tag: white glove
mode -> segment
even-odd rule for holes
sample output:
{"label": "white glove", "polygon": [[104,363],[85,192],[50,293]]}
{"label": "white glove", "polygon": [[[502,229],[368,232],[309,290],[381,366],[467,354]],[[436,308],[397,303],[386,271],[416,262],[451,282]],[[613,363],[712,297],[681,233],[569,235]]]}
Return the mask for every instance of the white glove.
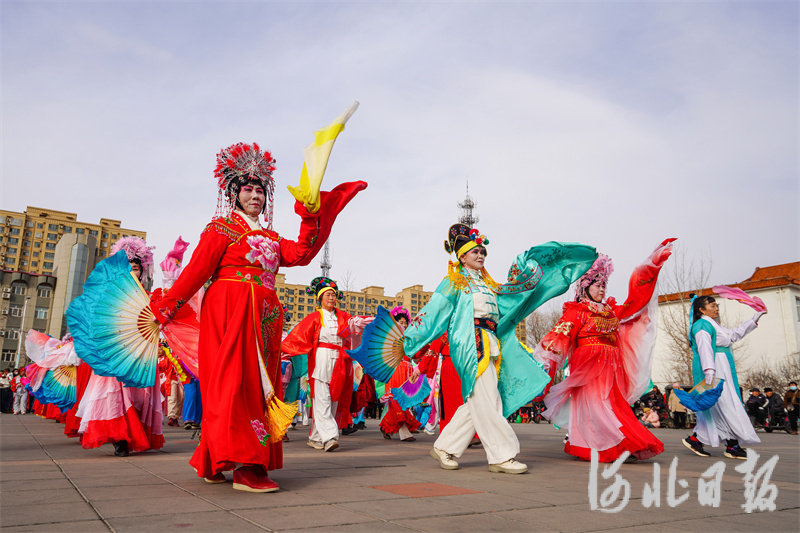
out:
{"label": "white glove", "polygon": [[709,370],[704,370],[705,379],[705,383],[709,385],[711,385],[715,376],[715,370],[713,369],[707,369]]}

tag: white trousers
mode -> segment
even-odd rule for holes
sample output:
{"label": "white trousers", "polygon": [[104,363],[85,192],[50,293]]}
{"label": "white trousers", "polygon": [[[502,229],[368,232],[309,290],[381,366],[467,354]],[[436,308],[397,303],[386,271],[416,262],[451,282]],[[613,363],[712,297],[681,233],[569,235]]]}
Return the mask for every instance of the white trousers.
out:
{"label": "white trousers", "polygon": [[406,424],[404,424],[399,428],[398,433],[398,435],[401,440],[403,440],[414,436],[412,434],[411,432]]}
{"label": "white trousers", "polygon": [[485,451],[489,464],[499,464],[516,457],[520,452],[519,442],[515,433],[504,416],[502,410],[502,401],[498,392],[496,370],[492,361],[480,377],[476,380],[473,391],[464,404],[460,406],[435,442],[434,447],[460,458],[469,445],[476,432]]}
{"label": "white trousers", "polygon": [[310,440],[324,443],[332,439],[337,439],[339,435],[339,429],[335,417],[338,402],[332,402],[329,387],[329,383],[315,380],[314,387],[313,410],[313,416],[312,425],[309,438]]}
{"label": "white trousers", "polygon": [[23,385],[18,385],[18,389],[14,392],[13,413],[16,414],[26,414],[27,405],[28,401],[28,394]]}
{"label": "white trousers", "polygon": [[182,414],[182,410],[184,399],[184,389],[180,382],[176,380],[172,380],[170,386],[170,394],[167,401],[168,413],[168,418],[180,419]]}

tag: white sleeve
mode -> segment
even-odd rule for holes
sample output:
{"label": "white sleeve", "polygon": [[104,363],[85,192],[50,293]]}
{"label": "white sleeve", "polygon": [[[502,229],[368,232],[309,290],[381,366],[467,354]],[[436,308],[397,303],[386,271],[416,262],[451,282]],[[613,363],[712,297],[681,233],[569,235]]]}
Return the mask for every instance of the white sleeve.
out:
{"label": "white sleeve", "polygon": [[752,318],[744,322],[736,328],[729,331],[731,342],[735,342],[741,340],[745,336],[754,330],[758,326],[757,322],[763,313],[758,312]]}
{"label": "white sleeve", "polygon": [[711,336],[708,332],[701,330],[695,334],[695,342],[697,345],[698,352],[700,359],[701,366],[704,372],[707,370],[715,370],[715,356],[713,346],[712,348]]}

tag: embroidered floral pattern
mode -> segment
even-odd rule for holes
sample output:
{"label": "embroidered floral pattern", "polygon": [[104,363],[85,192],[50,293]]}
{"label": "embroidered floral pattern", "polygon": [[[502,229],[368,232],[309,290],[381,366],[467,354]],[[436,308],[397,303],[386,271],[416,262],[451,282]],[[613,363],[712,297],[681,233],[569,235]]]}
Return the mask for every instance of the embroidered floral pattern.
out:
{"label": "embroidered floral pattern", "polygon": [[260,263],[264,269],[273,272],[277,270],[279,262],[279,251],[278,244],[273,240],[259,234],[247,236],[246,240],[251,250],[245,257],[248,261]]}
{"label": "embroidered floral pattern", "polygon": [[267,446],[269,439],[270,435],[268,434],[264,425],[261,421],[253,419],[255,420],[251,420],[251,424],[258,439],[262,446]]}

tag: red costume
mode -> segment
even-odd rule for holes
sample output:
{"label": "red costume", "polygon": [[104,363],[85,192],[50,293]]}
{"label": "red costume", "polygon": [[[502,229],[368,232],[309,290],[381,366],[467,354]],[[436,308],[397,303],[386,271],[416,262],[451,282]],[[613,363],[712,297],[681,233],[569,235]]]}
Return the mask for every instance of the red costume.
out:
{"label": "red costume", "polygon": [[306,265],[312,260],[327,239],[337,214],[367,184],[363,182],[343,183],[329,193],[321,192],[321,210],[312,214],[300,203],[296,202],[295,211],[303,218],[297,241],[288,240],[267,229],[252,229],[247,220],[236,211],[228,217],[215,218],[205,229],[190,261],[169,291],[151,304],[158,320],[165,323],[211,278],[212,282],[206,292],[201,307],[199,349],[199,378],[203,404],[202,439],[190,462],[200,476],[207,478],[234,468],[236,464],[260,466],[267,470],[282,468],[282,438],[294,414],[280,401],[280,351],[283,311],[274,289],[275,274],[280,266]]}
{"label": "red costume", "polygon": [[76,401],[72,408],[67,411],[65,415],[65,427],[64,432],[67,437],[71,438],[80,436],[79,431],[81,420],[76,414],[86,389],[87,385],[92,374],[91,368],[86,362],[81,362],[77,369],[76,397]]}
{"label": "red costume", "polygon": [[[336,421],[340,429],[347,427],[351,421],[351,402],[353,394],[353,364],[351,359],[344,350],[351,348],[347,340],[350,334],[349,326],[352,316],[346,312],[338,309],[333,309],[337,319],[337,335],[343,339],[343,346],[334,348],[339,350],[339,356],[335,364],[330,384],[331,402],[338,402],[335,415]],[[320,343],[321,313],[317,311],[306,317],[291,330],[281,344],[281,350],[289,355],[309,354],[308,361],[308,376],[311,389],[311,398],[314,397],[315,384],[314,371],[316,364],[316,352]]]}
{"label": "red costume", "polygon": [[[649,381],[650,358],[655,328],[646,308],[653,295],[659,271],[671,251],[667,245],[656,250],[650,260],[636,269],[630,279],[628,300],[619,306],[613,298],[598,303],[586,297],[564,304],[562,318],[541,341],[537,356],[542,349],[553,364],[558,364],[568,355],[569,376],[551,389],[545,400],[547,408],[543,415],[561,427],[568,428],[569,437],[563,449],[566,453],[589,461],[591,449],[597,449],[599,462],[613,462],[626,450],[637,459],[647,459],[664,451],[663,444],[637,420],[630,405]],[[606,269],[607,273],[586,272],[584,287],[599,279],[604,283],[612,269],[608,257],[601,255],[592,269]],[[604,261],[606,265],[596,266]]]}

